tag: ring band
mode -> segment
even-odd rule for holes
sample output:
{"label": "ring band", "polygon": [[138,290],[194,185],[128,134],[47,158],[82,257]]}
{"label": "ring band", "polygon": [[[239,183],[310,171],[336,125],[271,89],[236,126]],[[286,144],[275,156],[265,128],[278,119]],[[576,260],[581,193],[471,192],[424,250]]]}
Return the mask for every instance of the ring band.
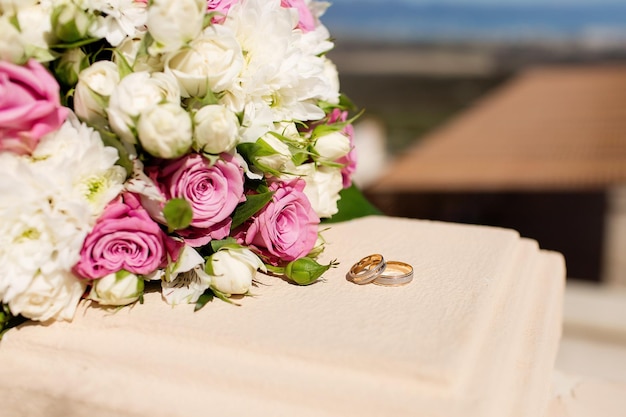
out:
{"label": "ring band", "polygon": [[385,268],[373,281],[374,284],[385,286],[398,286],[405,285],[412,281],[413,277],[413,267],[407,263],[396,261],[388,261]]}
{"label": "ring band", "polygon": [[365,257],[351,267],[351,268],[347,275],[347,278],[354,283],[361,285],[367,284],[375,280],[385,269],[387,264],[386,263],[383,256],[379,254],[373,254]]}

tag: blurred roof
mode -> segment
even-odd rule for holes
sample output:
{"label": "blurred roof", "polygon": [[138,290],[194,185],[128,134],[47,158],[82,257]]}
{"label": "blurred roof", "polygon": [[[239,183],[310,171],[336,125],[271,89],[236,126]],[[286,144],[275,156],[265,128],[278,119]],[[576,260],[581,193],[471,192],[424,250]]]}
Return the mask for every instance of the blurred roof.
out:
{"label": "blurred roof", "polygon": [[570,67],[545,67],[526,71],[445,125],[421,140],[388,165],[388,169],[371,189],[378,193],[425,191],[594,190],[626,182],[626,65]]}

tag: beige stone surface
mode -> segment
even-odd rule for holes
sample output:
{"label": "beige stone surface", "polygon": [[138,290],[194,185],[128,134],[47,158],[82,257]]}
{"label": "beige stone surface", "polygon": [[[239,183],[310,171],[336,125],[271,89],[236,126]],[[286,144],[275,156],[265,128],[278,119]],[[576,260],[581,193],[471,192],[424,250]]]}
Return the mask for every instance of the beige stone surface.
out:
{"label": "beige stone surface", "polygon": [[[545,412],[560,332],[562,295],[565,271],[561,255],[540,250],[536,242],[521,238],[512,230],[394,218],[372,217],[331,226],[324,234],[329,244],[322,260],[339,259],[341,266],[326,273],[324,280],[308,287],[297,287],[275,277],[260,276],[254,297],[241,298],[239,308],[216,300],[195,314],[192,306],[167,307],[157,292],[146,294],[145,304],[113,311],[82,305],[73,322],[23,326],[10,331],[0,343],[0,403],[9,416],[183,416],[216,413],[225,416],[499,416],[540,416]],[[415,279],[405,287],[356,286],[344,278],[352,263],[371,253],[381,253],[389,260],[405,261],[415,266]]]}
{"label": "beige stone surface", "polygon": [[589,377],[584,377],[556,372],[553,385],[553,398],[550,403],[546,417],[623,417],[626,413],[626,383],[604,379]]}

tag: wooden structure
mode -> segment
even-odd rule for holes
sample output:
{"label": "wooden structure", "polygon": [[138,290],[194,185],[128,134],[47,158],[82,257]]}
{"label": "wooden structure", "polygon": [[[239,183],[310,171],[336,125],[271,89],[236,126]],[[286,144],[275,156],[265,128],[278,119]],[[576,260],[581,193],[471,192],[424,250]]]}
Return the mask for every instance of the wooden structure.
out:
{"label": "wooden structure", "polygon": [[602,66],[598,67],[558,67],[535,69],[524,73],[479,103],[451,122],[420,141],[397,159],[372,189],[374,193],[442,191],[578,190],[603,189],[608,186],[626,182],[626,66]]}
{"label": "wooden structure", "polygon": [[367,192],[373,202],[390,215],[482,224],[515,228],[523,235],[536,239],[544,247],[562,252],[567,258],[570,277],[626,283],[626,192],[616,192],[626,181],[626,65],[598,66],[561,66],[532,69],[522,73],[445,125],[417,142],[394,160],[382,176]]}

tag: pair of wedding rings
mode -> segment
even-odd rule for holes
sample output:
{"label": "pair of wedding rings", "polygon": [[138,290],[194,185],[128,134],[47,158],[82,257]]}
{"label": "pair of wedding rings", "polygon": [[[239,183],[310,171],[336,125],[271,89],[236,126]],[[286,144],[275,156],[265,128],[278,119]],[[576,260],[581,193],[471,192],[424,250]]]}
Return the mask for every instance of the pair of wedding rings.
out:
{"label": "pair of wedding rings", "polygon": [[382,255],[378,254],[373,254],[363,258],[352,266],[347,275],[347,279],[356,284],[363,285],[371,283],[384,286],[398,286],[405,285],[412,281],[413,277],[413,267],[407,263],[396,261],[386,261]]}

